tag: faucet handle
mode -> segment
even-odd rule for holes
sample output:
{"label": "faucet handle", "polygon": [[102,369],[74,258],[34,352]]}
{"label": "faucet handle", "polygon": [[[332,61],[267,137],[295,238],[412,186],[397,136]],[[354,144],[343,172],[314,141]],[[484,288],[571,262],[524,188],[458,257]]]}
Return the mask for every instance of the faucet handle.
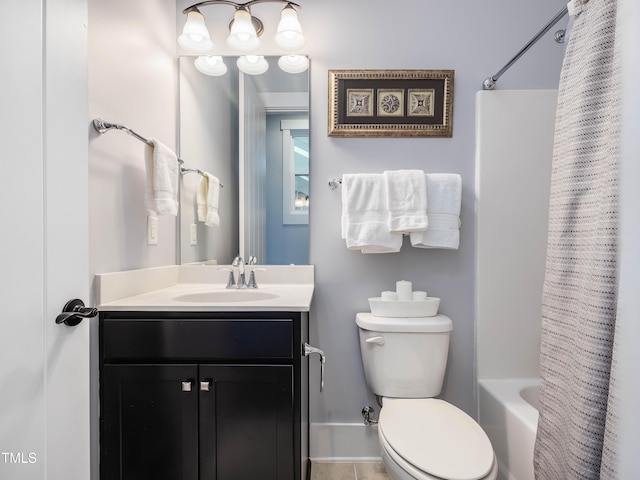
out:
{"label": "faucet handle", "polygon": [[239,253],[233,260],[232,262],[232,266],[237,267],[238,267],[243,260]]}
{"label": "faucet handle", "polygon": [[255,271],[264,271],[267,269],[263,268],[254,268],[252,269],[251,270],[249,280],[247,284],[247,288],[258,288],[255,277]]}
{"label": "faucet handle", "polygon": [[236,284],[234,273],[233,269],[226,267],[221,267],[223,268],[218,268],[218,270],[223,271],[228,271],[229,273],[228,279],[226,287],[227,289],[231,288],[235,288]]}
{"label": "faucet handle", "polygon": [[247,264],[249,265],[253,265],[257,264],[257,257],[252,255],[251,255],[248,260]]}

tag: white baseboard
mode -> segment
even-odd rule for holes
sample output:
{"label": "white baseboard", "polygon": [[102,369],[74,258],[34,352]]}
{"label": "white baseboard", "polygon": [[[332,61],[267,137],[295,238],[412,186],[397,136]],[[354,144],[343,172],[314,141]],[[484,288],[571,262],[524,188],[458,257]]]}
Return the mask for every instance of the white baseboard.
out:
{"label": "white baseboard", "polygon": [[310,440],[310,457],[312,461],[319,462],[364,462],[381,461],[377,426],[367,426],[356,423],[311,423],[309,432]]}

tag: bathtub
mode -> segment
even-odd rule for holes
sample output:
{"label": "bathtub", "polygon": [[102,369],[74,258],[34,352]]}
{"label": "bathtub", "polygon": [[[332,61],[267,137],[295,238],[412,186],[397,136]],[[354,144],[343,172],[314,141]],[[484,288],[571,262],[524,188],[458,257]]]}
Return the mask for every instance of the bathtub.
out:
{"label": "bathtub", "polygon": [[538,418],[538,379],[479,380],[479,390],[478,394],[479,408],[479,423],[490,438],[499,464],[498,480],[533,480],[533,454]]}

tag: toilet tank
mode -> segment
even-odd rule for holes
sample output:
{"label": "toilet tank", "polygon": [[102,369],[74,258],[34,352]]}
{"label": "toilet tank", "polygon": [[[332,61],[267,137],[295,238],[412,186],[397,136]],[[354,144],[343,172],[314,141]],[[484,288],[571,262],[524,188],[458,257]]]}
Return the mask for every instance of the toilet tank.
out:
{"label": "toilet tank", "polygon": [[359,328],[360,346],[366,381],[370,389],[374,394],[385,397],[410,398],[426,398],[438,396],[441,391],[446,368],[450,334],[452,330],[452,321],[444,315],[420,318],[401,318],[377,317],[369,313],[357,313],[356,322]]}

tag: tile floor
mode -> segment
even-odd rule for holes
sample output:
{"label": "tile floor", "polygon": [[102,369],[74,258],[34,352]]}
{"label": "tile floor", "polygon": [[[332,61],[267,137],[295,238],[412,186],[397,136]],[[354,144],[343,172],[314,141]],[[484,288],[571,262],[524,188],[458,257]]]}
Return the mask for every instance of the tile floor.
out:
{"label": "tile floor", "polygon": [[311,469],[311,480],[390,480],[383,464],[371,462],[365,463],[319,463],[313,462]]}

